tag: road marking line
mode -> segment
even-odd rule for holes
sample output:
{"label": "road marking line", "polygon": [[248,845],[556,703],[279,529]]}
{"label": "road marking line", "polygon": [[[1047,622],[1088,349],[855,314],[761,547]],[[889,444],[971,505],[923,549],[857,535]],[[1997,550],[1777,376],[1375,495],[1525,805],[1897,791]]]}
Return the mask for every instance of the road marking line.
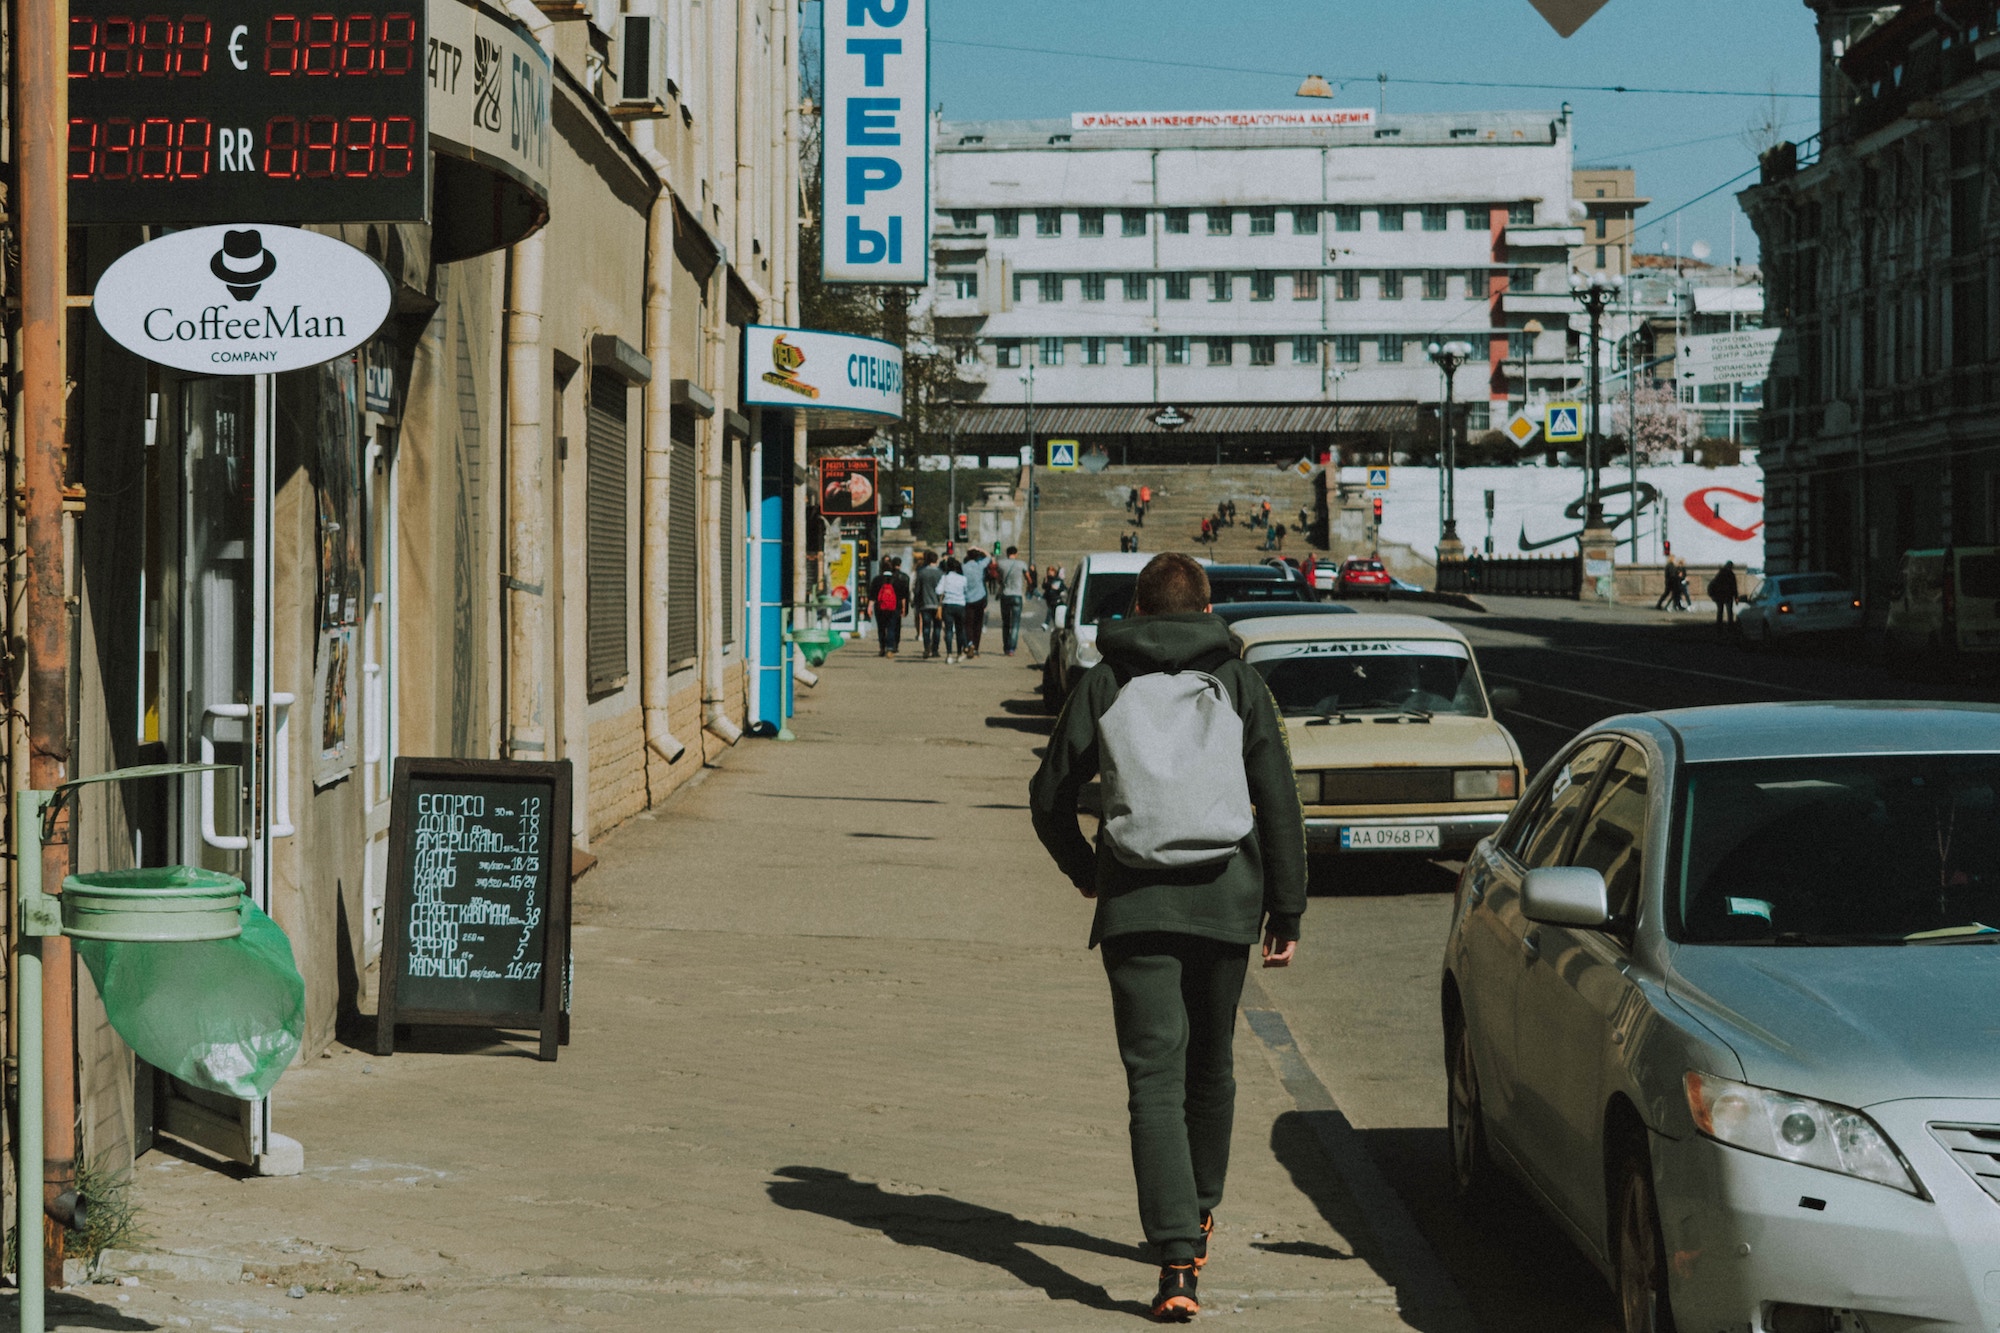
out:
{"label": "road marking line", "polygon": [[1653,711],[1650,707],[1570,688],[1552,685],[1533,679],[1493,672],[1487,672],[1490,679],[1510,681],[1539,689],[1570,695],[1613,706],[1625,711],[1640,712]]}
{"label": "road marking line", "polygon": [[1499,709],[1512,717],[1516,717],[1569,734],[1574,734],[1582,729],[1512,709]]}
{"label": "road marking line", "polygon": [[1549,646],[1519,649],[1523,651],[1533,651],[1579,657],[1595,662],[1608,662],[1738,684],[1816,699],[1836,699],[1844,696],[1782,685],[1773,682],[1651,662],[1608,656],[1595,652]]}

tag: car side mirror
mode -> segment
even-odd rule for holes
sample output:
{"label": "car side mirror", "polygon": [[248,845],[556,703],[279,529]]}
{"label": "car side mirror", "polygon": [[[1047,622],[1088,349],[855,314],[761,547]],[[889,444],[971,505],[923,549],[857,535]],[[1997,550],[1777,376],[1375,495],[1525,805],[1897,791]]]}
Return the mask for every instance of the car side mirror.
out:
{"label": "car side mirror", "polygon": [[1058,629],[1065,628],[1067,623],[1067,606],[1059,603],[1054,609],[1054,627]]}
{"label": "car side mirror", "polygon": [[1528,920],[1542,924],[1600,929],[1610,924],[1612,919],[1606,884],[1600,872],[1586,867],[1545,867],[1529,870],[1523,882],[1521,896],[1521,910]]}
{"label": "car side mirror", "polygon": [[1488,697],[1491,704],[1495,709],[1517,710],[1522,702],[1521,692],[1514,687],[1503,686],[1489,690]]}

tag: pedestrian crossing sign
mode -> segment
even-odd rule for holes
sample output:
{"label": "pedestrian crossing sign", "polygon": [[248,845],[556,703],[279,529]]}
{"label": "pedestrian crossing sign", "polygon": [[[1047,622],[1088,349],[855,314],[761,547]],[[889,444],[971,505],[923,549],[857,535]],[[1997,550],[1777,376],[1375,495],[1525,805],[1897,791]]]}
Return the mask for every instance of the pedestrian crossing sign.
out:
{"label": "pedestrian crossing sign", "polygon": [[1368,471],[1367,486],[1368,490],[1387,490],[1390,485],[1390,472],[1388,467],[1370,467]]}
{"label": "pedestrian crossing sign", "polygon": [[1575,443],[1583,440],[1583,405],[1579,402],[1552,402],[1547,407],[1543,430],[1546,441],[1552,444]]}
{"label": "pedestrian crossing sign", "polygon": [[1074,440],[1060,440],[1050,439],[1047,445],[1047,467],[1056,470],[1075,470],[1078,466],[1078,442]]}

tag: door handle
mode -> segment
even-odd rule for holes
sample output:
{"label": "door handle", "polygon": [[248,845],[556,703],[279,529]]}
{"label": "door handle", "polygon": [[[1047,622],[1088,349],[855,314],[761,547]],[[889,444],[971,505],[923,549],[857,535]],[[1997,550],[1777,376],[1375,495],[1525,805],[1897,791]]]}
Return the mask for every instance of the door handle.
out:
{"label": "door handle", "polygon": [[[210,769],[201,773],[201,837],[206,844],[221,850],[243,850],[249,847],[249,837],[242,835],[222,835],[216,830],[215,770]],[[204,765],[215,764],[215,742],[212,722],[217,718],[248,720],[251,708],[246,704],[216,704],[204,709],[200,731],[200,758]]]}
{"label": "door handle", "polygon": [[1522,940],[1522,947],[1526,960],[1531,962],[1539,958],[1540,948],[1540,934],[1538,929],[1526,934]]}
{"label": "door handle", "polygon": [[365,719],[364,763],[379,764],[382,760],[384,720],[381,715],[383,691],[380,663],[368,662],[363,664]]}
{"label": "door handle", "polygon": [[270,697],[273,714],[273,777],[272,820],[268,828],[270,838],[293,836],[297,831],[291,820],[289,810],[290,767],[289,762],[289,732],[290,710],[296,699],[294,693],[273,693]]}

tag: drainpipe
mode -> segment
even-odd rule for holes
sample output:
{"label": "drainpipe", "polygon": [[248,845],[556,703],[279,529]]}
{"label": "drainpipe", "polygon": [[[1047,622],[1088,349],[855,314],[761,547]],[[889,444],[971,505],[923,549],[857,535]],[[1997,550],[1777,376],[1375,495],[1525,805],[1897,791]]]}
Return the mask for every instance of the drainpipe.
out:
{"label": "drainpipe", "polygon": [[[785,323],[796,328],[801,320],[799,275],[800,251],[797,241],[801,223],[801,181],[795,178],[800,163],[801,113],[797,63],[797,10],[786,0],[774,0],[774,5],[784,11],[781,103],[784,107],[784,141],[785,181],[782,189],[786,264],[782,274]],[[791,537],[793,628],[807,628],[807,532],[805,490],[798,480],[808,469],[808,427],[803,409],[792,412],[793,509]],[[812,688],[819,677],[807,667],[801,654],[793,653],[793,680]]]}
{"label": "drainpipe", "polygon": [[642,495],[641,610],[642,702],[646,746],[669,765],[679,761],[687,749],[669,728],[670,659],[668,641],[670,481],[671,431],[671,290],[674,271],[674,203],[668,162],[658,150],[657,122],[647,120],[642,127],[640,152],[661,181],[648,221],[645,311],[645,351],[654,371],[646,388]]}
{"label": "drainpipe", "polygon": [[726,445],[728,411],[721,404],[734,396],[727,391],[727,287],[730,256],[723,254],[713,276],[718,288],[711,302],[709,329],[713,392],[719,401],[716,412],[709,419],[702,478],[704,491],[701,518],[701,544],[704,574],[702,669],[704,730],[733,747],[741,738],[742,732],[727,716],[724,689],[722,631],[726,612],[721,567],[722,460]]}

